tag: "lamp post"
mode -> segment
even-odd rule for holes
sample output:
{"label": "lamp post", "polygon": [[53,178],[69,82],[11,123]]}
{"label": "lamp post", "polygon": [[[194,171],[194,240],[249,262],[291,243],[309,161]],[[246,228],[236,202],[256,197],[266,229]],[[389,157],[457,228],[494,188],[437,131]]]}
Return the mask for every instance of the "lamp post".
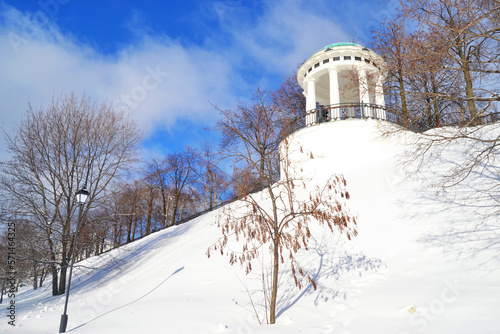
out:
{"label": "lamp post", "polygon": [[76,200],[79,207],[79,216],[77,226],[75,233],[73,245],[71,262],[70,269],[68,284],[66,291],[66,297],[64,309],[64,313],[62,315],[60,324],[59,333],[65,333],[67,325],[68,320],[67,309],[70,290],[72,274],[73,267],[74,263],[76,246],[78,233],[81,224],[82,216],[83,206],[87,200],[89,193],[85,185],[83,188],[76,192]]}

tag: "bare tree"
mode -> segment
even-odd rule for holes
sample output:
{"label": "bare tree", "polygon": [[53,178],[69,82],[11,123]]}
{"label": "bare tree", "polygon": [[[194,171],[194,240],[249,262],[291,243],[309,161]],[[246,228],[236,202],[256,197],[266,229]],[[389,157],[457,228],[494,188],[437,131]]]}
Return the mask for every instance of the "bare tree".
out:
{"label": "bare tree", "polygon": [[[292,273],[297,287],[302,288],[301,278],[305,277],[315,288],[315,280],[303,271],[294,255],[301,249],[307,249],[311,236],[309,224],[313,222],[327,225],[332,232],[336,229],[350,237],[356,235],[355,220],[346,210],[344,201],[350,197],[345,188],[345,180],[340,176],[333,176],[325,185],[306,192],[304,179],[296,173],[300,166],[295,166],[289,158],[288,128],[289,115],[283,113],[283,109],[268,103],[268,97],[265,92],[258,90],[255,96],[255,104],[249,106],[240,104],[236,110],[221,110],[222,119],[216,124],[223,137],[222,154],[228,158],[233,158],[241,167],[239,176],[233,180],[238,197],[238,201],[223,208],[219,223],[223,237],[206,251],[209,257],[213,251],[228,252],[231,264],[238,263],[245,267],[247,273],[252,270],[252,260],[256,259],[267,245],[272,255],[272,279],[269,304],[269,321],[272,325],[276,320],[276,307],[278,291],[278,278],[280,264],[284,264],[286,259],[290,262]],[[232,235],[242,243],[242,251],[227,250],[229,239]],[[251,192],[248,186],[255,177],[259,180],[262,192]],[[276,175],[277,165],[281,172],[281,178]]]}
{"label": "bare tree", "polygon": [[118,213],[126,223],[127,237],[127,243],[135,240],[138,236],[143,237],[148,235],[157,228],[157,221],[161,220],[161,214],[157,214],[158,208],[159,191],[150,174],[146,172],[146,176],[123,186],[119,196],[122,204],[118,206]]}
{"label": "bare tree", "polygon": [[106,204],[92,210],[87,213],[85,227],[79,231],[78,243],[76,253],[79,259],[84,259],[96,255],[98,255],[111,248],[111,244],[110,240],[112,235],[112,229],[113,223],[111,219],[112,216],[108,201],[106,201]]}
{"label": "bare tree", "polygon": [[163,228],[165,228],[168,226],[169,206],[169,200],[168,189],[169,187],[167,175],[167,170],[163,160],[158,159],[153,159],[148,162],[146,167],[145,176],[149,182],[155,185],[158,190],[162,205]]}
{"label": "bare tree", "polygon": [[6,135],[10,159],[1,164],[1,172],[0,185],[4,199],[14,213],[26,218],[44,238],[49,266],[52,277],[52,295],[64,294],[66,286],[66,273],[73,244],[72,244],[77,207],[74,195],[79,188],[86,185],[90,191],[83,218],[82,229],[85,228],[87,212],[92,208],[99,206],[111,181],[120,177],[137,161],[138,145],[141,139],[141,134],[135,122],[123,111],[116,110],[106,102],[99,104],[94,103],[85,95],[79,98],[73,94],[54,99],[48,107],[36,109],[29,105],[26,115],[14,132]]}
{"label": "bare tree", "polygon": [[[186,149],[178,152],[169,154],[163,159],[152,159],[147,165],[145,176],[148,183],[155,187],[162,204],[163,228],[175,225],[179,212],[179,208],[184,206],[193,200],[197,181],[200,175],[199,170],[199,164],[203,164],[198,152],[186,146]],[[205,164],[206,169],[205,173],[212,173],[212,175],[207,175],[203,176],[206,182],[213,182],[210,186],[214,187],[217,175],[213,174],[217,170],[207,157]],[[213,177],[209,180],[205,178]]]}
{"label": "bare tree", "polygon": [[[459,95],[456,88],[461,82],[453,72],[444,68],[446,58],[442,55],[447,53],[442,44],[429,42],[442,38],[436,33],[427,33],[417,30],[412,32],[406,27],[408,19],[402,14],[393,19],[383,23],[381,28],[374,32],[374,48],[386,59],[388,66],[388,76],[385,87],[387,106],[394,112],[400,115],[400,124],[407,128],[420,131],[440,126],[445,114],[452,114],[461,110],[462,104],[457,103]],[[429,50],[430,46],[434,48],[431,53]]]}
{"label": "bare tree", "polygon": [[216,205],[220,204],[223,200],[223,196],[227,187],[228,182],[228,178],[225,172],[220,168],[217,165],[220,159],[214,150],[212,144],[208,142],[204,144],[199,153],[200,154],[199,161],[200,169],[198,173],[199,174],[200,192],[205,210],[213,210]]}
{"label": "bare tree", "polygon": [[138,223],[139,223],[143,216],[145,211],[145,204],[143,200],[142,191],[143,191],[142,186],[139,180],[136,180],[131,183],[126,185],[121,193],[120,198],[122,202],[122,210],[120,213],[123,217],[126,223],[126,243],[132,242],[136,239]]}
{"label": "bare tree", "polygon": [[[14,241],[15,251],[12,261],[15,265],[17,285],[30,282],[35,290],[42,285],[47,274],[46,250],[43,238],[40,237],[37,232],[29,222],[12,216],[4,216],[2,220],[14,229],[5,229],[0,238],[0,272],[5,271],[7,260],[7,255],[12,252],[12,247],[9,247],[9,241]],[[14,231],[15,239],[8,233]],[[2,275],[2,283],[5,278]]]}
{"label": "bare tree", "polygon": [[284,79],[278,89],[270,92],[270,99],[275,107],[281,109],[285,116],[284,118],[288,125],[288,131],[291,132],[297,130],[305,125],[305,120],[302,116],[305,109],[306,111],[306,100],[303,91],[296,78],[296,72],[294,72]]}
{"label": "bare tree", "polygon": [[[409,70],[408,47],[408,41],[406,28],[403,20],[399,17],[395,19],[383,22],[381,28],[373,33],[373,47],[386,61],[388,65],[388,76],[386,82],[386,87],[385,91],[388,98],[387,100],[392,108],[400,112],[402,119],[402,123],[407,127],[409,122],[409,113],[407,99],[407,79]],[[391,103],[394,99],[397,103]]]}
{"label": "bare tree", "polygon": [[[221,114],[221,119],[217,124],[217,130],[222,134],[222,141],[221,145],[224,149],[224,153],[225,158],[231,157],[237,166],[240,162],[245,168],[248,164],[252,172],[258,177],[261,188],[266,186],[279,178],[278,153],[278,147],[282,138],[281,133],[285,128],[284,123],[289,124],[289,116],[285,110],[281,110],[270,104],[270,98],[267,92],[257,89],[253,98],[255,103],[249,106],[243,103],[238,104],[237,111],[227,110],[219,110]],[[255,155],[257,159],[250,161],[245,157]]]}
{"label": "bare tree", "polygon": [[491,80],[500,73],[500,57],[498,53],[498,36],[500,32],[498,24],[499,1],[467,0],[411,0],[401,2],[403,15],[421,30],[431,36],[435,36],[439,38],[430,38],[426,40],[425,55],[430,59],[442,59],[441,68],[461,74],[460,90],[461,94],[453,96],[442,93],[444,97],[466,103],[467,117],[473,120],[472,124],[480,124],[478,118],[487,112],[494,101],[500,101],[500,95],[495,86],[490,86]]}
{"label": "bare tree", "polygon": [[401,111],[404,126],[419,131],[447,125],[473,125],[488,122],[491,114],[496,112],[500,96],[495,83],[500,72],[500,58],[498,54],[499,34],[498,24],[499,2],[495,0],[431,0],[400,1],[401,7],[395,18],[384,23],[381,28],[374,32],[374,48],[386,59],[389,69],[389,74],[385,90],[389,107]]}
{"label": "bare tree", "polygon": [[164,162],[165,168],[165,174],[169,187],[169,192],[172,208],[170,226],[175,225],[178,213],[179,207],[183,198],[189,198],[191,194],[191,187],[194,183],[197,177],[196,172],[198,161],[198,154],[192,149],[188,147],[185,150],[167,155],[167,156]]}
{"label": "bare tree", "polygon": [[159,192],[154,182],[150,177],[147,176],[143,178],[143,197],[147,208],[146,217],[145,236],[149,235],[152,231],[156,229],[155,217],[156,205],[159,196]]}
{"label": "bare tree", "polygon": [[116,248],[127,242],[129,219],[130,216],[129,211],[129,206],[127,202],[126,195],[129,186],[125,183],[121,182],[115,185],[116,190],[112,192],[108,199],[106,208],[108,208],[109,212],[107,216],[112,221],[110,229],[112,248]]}

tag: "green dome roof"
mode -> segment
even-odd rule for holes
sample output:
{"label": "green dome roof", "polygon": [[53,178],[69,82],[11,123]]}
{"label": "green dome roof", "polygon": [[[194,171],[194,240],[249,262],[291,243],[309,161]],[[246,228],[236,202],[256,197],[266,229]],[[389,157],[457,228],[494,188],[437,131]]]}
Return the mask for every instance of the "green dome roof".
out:
{"label": "green dome roof", "polygon": [[336,47],[339,46],[357,46],[362,47],[361,45],[354,43],[342,42],[338,42],[340,43],[334,43],[326,46],[319,50],[320,51],[330,48]]}

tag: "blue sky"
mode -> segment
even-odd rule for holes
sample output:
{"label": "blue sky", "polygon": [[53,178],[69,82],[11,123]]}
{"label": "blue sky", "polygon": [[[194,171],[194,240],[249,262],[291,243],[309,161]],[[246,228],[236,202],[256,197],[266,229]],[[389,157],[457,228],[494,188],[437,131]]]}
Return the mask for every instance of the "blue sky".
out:
{"label": "blue sky", "polygon": [[[142,1],[110,0],[24,0],[0,1],[0,117],[5,130],[10,131],[22,117],[29,103],[37,107],[49,104],[53,94],[86,93],[96,100],[107,100],[130,107],[130,111],[145,130],[144,158],[163,155],[181,149],[187,145],[196,146],[206,140],[216,139],[213,133],[205,130],[213,125],[219,114],[212,105],[228,108],[234,107],[238,101],[248,100],[255,88],[276,89],[283,78],[294,72],[297,66],[322,47],[335,42],[352,41],[369,46],[369,32],[383,19],[394,14],[393,3],[384,1],[350,0],[318,0],[302,1],[296,0],[254,1],[232,0],[210,1],[195,0],[173,1],[148,0]],[[5,156],[5,144],[0,140],[0,155]]]}

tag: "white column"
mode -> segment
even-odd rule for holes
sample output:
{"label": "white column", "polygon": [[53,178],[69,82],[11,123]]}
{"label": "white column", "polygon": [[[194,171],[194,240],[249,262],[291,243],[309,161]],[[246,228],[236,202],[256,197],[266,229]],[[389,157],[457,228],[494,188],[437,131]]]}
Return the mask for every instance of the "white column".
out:
{"label": "white column", "polygon": [[313,78],[309,78],[306,80],[307,88],[306,107],[306,111],[308,111],[316,108],[316,100],[315,85],[315,81],[317,81]]}
{"label": "white column", "polygon": [[[339,93],[338,74],[337,70],[335,69],[330,69],[329,71],[330,89],[330,105],[332,106],[337,105],[340,103]],[[334,107],[336,108],[331,109],[331,118],[334,119],[340,118],[340,109],[336,106]]]}
{"label": "white column", "polygon": [[[367,77],[366,70],[361,69],[360,71],[359,69],[359,87],[360,103],[366,104],[370,104],[368,86],[368,81]],[[368,116],[372,116],[367,107],[364,108],[365,117]]]}
{"label": "white column", "polygon": [[312,111],[317,108],[316,107],[316,101],[315,84],[316,80],[313,78],[308,78],[306,81],[307,86],[306,107],[306,112],[310,112],[306,117],[306,126],[309,125],[316,123],[316,114],[315,112],[311,112]]}
{"label": "white column", "polygon": [[[382,107],[385,107],[384,95],[383,90],[383,81],[382,76],[379,76],[376,86],[375,93],[376,104]],[[386,113],[385,109],[380,109],[378,113],[377,118],[383,119],[387,119]]]}

